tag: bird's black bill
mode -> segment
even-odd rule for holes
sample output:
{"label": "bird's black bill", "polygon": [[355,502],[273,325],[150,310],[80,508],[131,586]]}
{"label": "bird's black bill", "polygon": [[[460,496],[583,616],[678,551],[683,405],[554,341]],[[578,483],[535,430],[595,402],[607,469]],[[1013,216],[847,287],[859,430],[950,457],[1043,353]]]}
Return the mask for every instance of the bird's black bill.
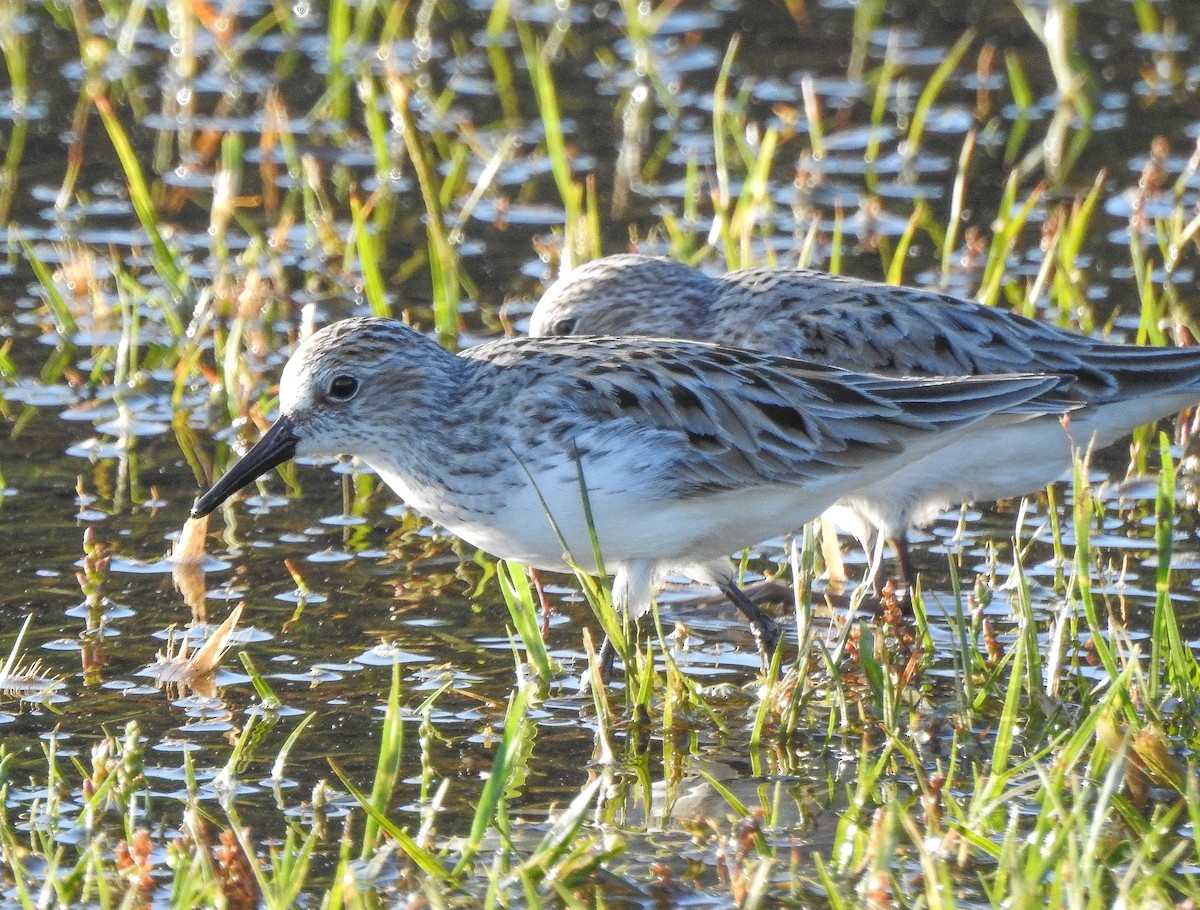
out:
{"label": "bird's black bill", "polygon": [[271,469],[294,457],[296,451],[297,439],[293,425],[286,417],[280,417],[257,443],[194,504],[191,514],[194,519],[206,516],[232,495]]}

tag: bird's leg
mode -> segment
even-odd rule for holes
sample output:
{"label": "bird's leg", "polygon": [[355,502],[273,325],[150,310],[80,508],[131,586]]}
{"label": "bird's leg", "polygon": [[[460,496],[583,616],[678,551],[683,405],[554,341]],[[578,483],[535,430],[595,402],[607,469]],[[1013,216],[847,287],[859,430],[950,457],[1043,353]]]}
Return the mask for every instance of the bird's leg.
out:
{"label": "bird's leg", "polygon": [[551,610],[547,600],[542,580],[537,569],[530,567],[528,571],[538,597],[539,602],[542,612],[542,623],[540,631],[543,640],[547,640],[549,633],[549,626]]}
{"label": "bird's leg", "polygon": [[[600,680],[605,687],[610,683],[615,662],[616,651],[608,637],[605,636],[597,658]],[[581,675],[580,680],[579,695],[585,695],[589,693],[592,680],[590,665]]]}
{"label": "bird's leg", "polygon": [[611,680],[614,668],[616,655],[616,651],[609,638],[605,635],[598,657],[598,663],[601,680],[607,685]]}
{"label": "bird's leg", "polygon": [[876,599],[882,598],[883,588],[883,583],[880,579],[880,570],[882,565],[885,540],[881,532],[875,531],[873,545],[868,541],[862,543],[868,559],[868,570],[865,582],[869,586]]}
{"label": "bird's leg", "polygon": [[899,536],[891,538],[888,542],[895,552],[897,565],[900,577],[909,593],[914,590],[916,582],[916,573],[913,567],[906,534],[902,531]]}
{"label": "bird's leg", "polygon": [[889,544],[895,551],[898,571],[904,587],[892,595],[902,615],[910,618],[914,616],[913,601],[913,593],[916,589],[917,577],[912,561],[906,534],[902,531],[899,536],[889,540]]}
{"label": "bird's leg", "polygon": [[760,651],[769,659],[778,643],[780,634],[773,620],[740,589],[733,580],[722,575],[716,575],[711,579],[719,589],[748,620]]}

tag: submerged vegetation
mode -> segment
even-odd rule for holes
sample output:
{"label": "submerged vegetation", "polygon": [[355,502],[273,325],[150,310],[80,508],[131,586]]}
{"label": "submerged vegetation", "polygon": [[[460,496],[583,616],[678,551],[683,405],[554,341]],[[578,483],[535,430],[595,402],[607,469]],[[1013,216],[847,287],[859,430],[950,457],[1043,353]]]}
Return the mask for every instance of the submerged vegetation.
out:
{"label": "submerged vegetation", "polygon": [[[1026,503],[963,510],[931,529],[912,620],[885,594],[879,614],[839,591],[817,528],[745,554],[745,578],[783,584],[794,633],[766,673],[728,611],[673,587],[640,637],[622,628],[601,581],[543,577],[550,612],[521,567],[495,563],[424,525],[359,466],[286,468],[284,484],[310,486],[301,508],[274,479],[168,558],[193,496],[268,422],[279,366],[304,330],[354,312],[397,315],[455,346],[521,327],[541,284],[574,262],[635,247],[717,270],[774,262],[939,287],[1077,329],[1150,344],[1193,343],[1200,188],[1198,10],[1181,0],[954,4],[922,0],[713,5],[543,2],[116,3],[1,3],[0,208],[7,230],[0,276],[0,552],[7,556],[0,604],[0,891],[11,906],[407,906],[1188,907],[1200,902],[1200,683],[1192,414],[1166,439],[1152,426]],[[601,628],[618,640],[626,667],[618,685],[580,692]],[[864,563],[846,551],[851,582]]]}

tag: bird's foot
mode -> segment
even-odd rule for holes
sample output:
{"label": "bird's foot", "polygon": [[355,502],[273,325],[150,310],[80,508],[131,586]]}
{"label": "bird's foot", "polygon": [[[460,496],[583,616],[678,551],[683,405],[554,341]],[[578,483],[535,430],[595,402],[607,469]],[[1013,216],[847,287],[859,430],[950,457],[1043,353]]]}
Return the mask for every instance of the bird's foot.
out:
{"label": "bird's foot", "polygon": [[[611,681],[615,665],[616,651],[611,642],[606,636],[596,659],[599,678],[602,685],[607,686]],[[593,667],[589,659],[589,663],[581,675],[579,691],[581,695],[587,695],[590,691],[593,678]]]}
{"label": "bird's foot", "polygon": [[752,630],[759,651],[765,658],[769,662],[781,640],[781,633],[776,623],[769,619],[762,625],[751,622]]}
{"label": "bird's foot", "polygon": [[732,581],[733,580],[718,580],[718,587],[746,618],[750,626],[760,653],[769,661],[779,643],[781,634],[777,624]]}

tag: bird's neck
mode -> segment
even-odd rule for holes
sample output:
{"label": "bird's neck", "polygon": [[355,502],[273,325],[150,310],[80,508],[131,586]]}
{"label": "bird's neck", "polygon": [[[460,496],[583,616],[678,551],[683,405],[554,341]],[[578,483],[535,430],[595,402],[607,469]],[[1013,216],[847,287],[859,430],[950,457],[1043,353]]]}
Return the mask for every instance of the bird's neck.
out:
{"label": "bird's neck", "polygon": [[507,468],[497,456],[488,421],[479,417],[495,410],[479,377],[487,365],[438,349],[424,366],[424,382],[404,390],[403,405],[380,423],[394,429],[377,434],[376,441],[359,455],[413,508],[446,525],[449,516],[478,496],[493,495]]}

